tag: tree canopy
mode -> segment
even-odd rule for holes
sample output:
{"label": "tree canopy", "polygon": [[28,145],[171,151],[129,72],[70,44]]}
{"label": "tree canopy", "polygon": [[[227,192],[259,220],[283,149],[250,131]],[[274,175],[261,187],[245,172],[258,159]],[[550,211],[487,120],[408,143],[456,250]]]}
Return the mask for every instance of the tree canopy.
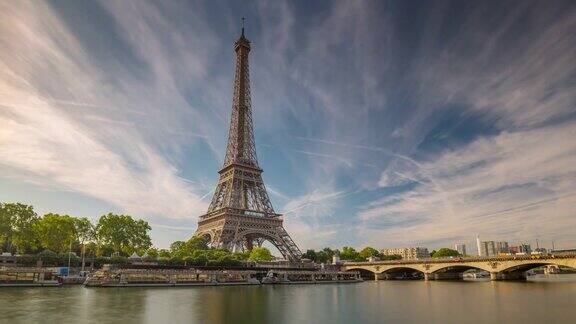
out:
{"label": "tree canopy", "polygon": [[43,216],[40,220],[35,223],[34,228],[36,235],[42,246],[52,251],[59,252],[67,252],[72,243],[76,240],[77,234],[74,219],[67,215],[54,214],[50,213]]}
{"label": "tree canopy", "polygon": [[432,257],[435,258],[442,258],[459,256],[459,253],[455,250],[448,248],[440,248],[432,254]]}
{"label": "tree canopy", "polygon": [[4,243],[5,249],[12,252],[14,245],[20,253],[25,253],[36,248],[37,244],[37,240],[34,231],[34,225],[39,219],[39,218],[32,206],[19,203],[0,203],[0,238]]}
{"label": "tree canopy", "polygon": [[359,254],[353,247],[345,246],[342,249],[341,253],[340,251],[340,258],[343,260],[354,260],[358,259],[359,255]]}
{"label": "tree canopy", "polygon": [[78,240],[81,245],[96,238],[96,234],[95,227],[88,218],[83,217],[81,218],[73,218],[74,224],[76,231]]}
{"label": "tree canopy", "polygon": [[368,259],[370,257],[380,257],[380,252],[374,248],[370,247],[366,247],[360,251],[358,256],[364,260]]}
{"label": "tree canopy", "polygon": [[274,258],[271,253],[267,248],[263,247],[254,247],[250,253],[248,258],[250,261],[263,262],[268,261],[272,261]]}
{"label": "tree canopy", "polygon": [[152,246],[151,241],[148,233],[151,229],[150,225],[144,220],[136,220],[128,215],[119,215],[110,213],[100,218],[96,227],[96,231],[98,238],[102,243],[110,245],[115,252],[121,252],[129,255],[135,252],[142,253]]}

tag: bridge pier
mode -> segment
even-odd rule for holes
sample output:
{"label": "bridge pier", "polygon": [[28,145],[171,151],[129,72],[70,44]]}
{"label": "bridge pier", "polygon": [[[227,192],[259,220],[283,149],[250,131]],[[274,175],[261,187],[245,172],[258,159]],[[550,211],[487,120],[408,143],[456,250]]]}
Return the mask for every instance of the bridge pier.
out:
{"label": "bridge pier", "polygon": [[498,280],[498,273],[496,272],[490,272],[490,279],[491,281],[495,281]]}
{"label": "bridge pier", "polygon": [[526,280],[527,278],[526,273],[524,272],[499,272],[501,273],[495,272],[491,272],[490,274],[490,278],[492,281],[509,280]]}
{"label": "bridge pier", "polygon": [[431,274],[430,273],[426,273],[425,271],[424,275],[424,279],[425,281],[429,281],[430,279]]}

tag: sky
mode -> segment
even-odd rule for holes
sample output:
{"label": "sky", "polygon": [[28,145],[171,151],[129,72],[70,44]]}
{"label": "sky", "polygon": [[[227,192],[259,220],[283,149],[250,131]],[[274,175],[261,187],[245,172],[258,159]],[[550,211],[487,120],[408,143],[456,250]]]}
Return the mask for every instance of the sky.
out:
{"label": "sky", "polygon": [[240,17],[246,17],[246,37],[251,41],[250,72],[256,149],[266,185],[276,212],[283,213],[285,227],[302,250],[344,246],[385,248],[410,246],[449,247],[460,241],[473,253],[476,239],[538,244],[545,247],[572,248],[576,246],[576,7],[573,1],[283,1],[0,1],[0,201],[32,204],[40,215],[51,212],[96,219],[107,212],[124,213],[149,221],[154,245],[164,248],[195,233],[198,216],[206,213],[224,158],[231,109],[234,55],[233,44],[240,34]]}

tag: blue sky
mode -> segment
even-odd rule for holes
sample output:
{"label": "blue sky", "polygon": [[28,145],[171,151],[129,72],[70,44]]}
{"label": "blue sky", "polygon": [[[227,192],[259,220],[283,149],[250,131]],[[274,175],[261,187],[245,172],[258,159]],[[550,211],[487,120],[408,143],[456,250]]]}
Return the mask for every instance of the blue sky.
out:
{"label": "blue sky", "polygon": [[56,212],[93,218],[110,211],[126,213],[151,222],[153,243],[161,247],[193,235],[198,217],[206,211],[224,156],[231,105],[234,55],[232,44],[239,35],[240,16],[247,17],[246,33],[251,42],[251,87],[257,152],[274,208],[284,214],[285,226],[302,249],[344,245],[385,247],[416,246],[441,247],[464,241],[472,251],[474,238],[534,243],[537,238],[543,246],[572,247],[576,244],[576,8],[572,1],[449,2],[375,1],[166,2],[130,1],[21,1],[0,3],[0,201],[18,201],[33,204],[39,213]]}

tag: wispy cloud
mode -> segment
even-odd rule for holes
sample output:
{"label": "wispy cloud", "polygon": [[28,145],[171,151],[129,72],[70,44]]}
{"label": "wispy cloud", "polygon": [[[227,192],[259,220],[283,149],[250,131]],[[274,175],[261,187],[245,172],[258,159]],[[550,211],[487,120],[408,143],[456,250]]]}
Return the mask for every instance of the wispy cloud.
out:
{"label": "wispy cloud", "polygon": [[[438,191],[426,185],[418,184],[415,189],[401,192],[383,198],[372,203],[358,215],[365,223],[365,231],[385,233],[382,243],[398,241],[410,244],[432,241],[469,240],[477,233],[496,239],[522,241],[536,238],[568,242],[572,241],[572,234],[563,229],[576,227],[573,204],[576,200],[576,143],[572,139],[576,134],[576,123],[570,123],[565,125],[500,134],[491,138],[482,138],[464,147],[444,153],[436,158],[422,164],[422,168],[430,173],[443,187],[444,191]],[[414,170],[408,181],[419,182],[422,176],[419,170]],[[450,211],[444,203],[447,199],[450,203]],[[388,222],[401,222],[390,227]],[[409,238],[404,235],[410,233]]]}
{"label": "wispy cloud", "polygon": [[[200,214],[206,206],[195,193],[196,189],[179,177],[177,168],[166,161],[153,145],[147,142],[140,132],[119,108],[126,105],[134,108],[142,104],[139,97],[132,97],[134,88],[126,92],[112,92],[103,80],[111,78],[94,65],[81,44],[47,4],[23,2],[0,5],[0,93],[0,162],[4,176],[31,178],[47,186],[84,193],[120,207],[132,213],[162,215],[166,217],[187,217]],[[81,111],[65,109],[69,105],[82,107]],[[113,75],[120,82],[125,75]],[[157,119],[160,124],[166,119]],[[140,107],[153,108],[149,105]]]}

